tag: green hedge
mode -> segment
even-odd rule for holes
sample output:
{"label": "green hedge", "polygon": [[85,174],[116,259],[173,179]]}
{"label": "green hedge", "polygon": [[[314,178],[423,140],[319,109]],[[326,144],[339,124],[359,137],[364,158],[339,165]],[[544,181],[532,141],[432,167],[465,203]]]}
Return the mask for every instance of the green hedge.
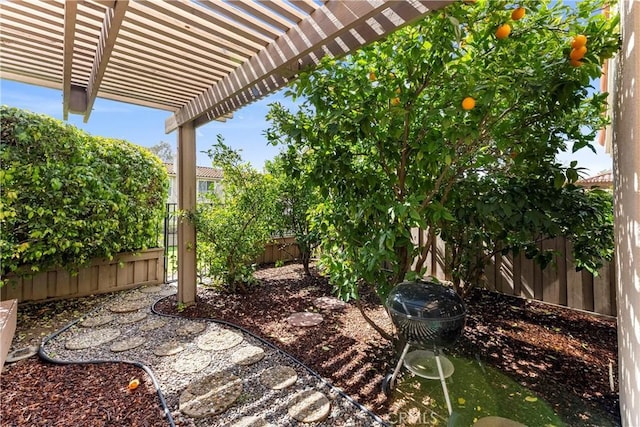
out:
{"label": "green hedge", "polygon": [[[35,114],[15,108],[1,106],[0,181],[0,233],[1,273],[41,271],[50,267],[62,267],[73,271],[96,257],[111,257],[120,252],[136,251],[157,246],[158,222],[162,216],[168,188],[168,178],[162,162],[149,151],[126,141],[92,136],[81,130],[47,116]],[[21,268],[29,264],[29,269]]]}

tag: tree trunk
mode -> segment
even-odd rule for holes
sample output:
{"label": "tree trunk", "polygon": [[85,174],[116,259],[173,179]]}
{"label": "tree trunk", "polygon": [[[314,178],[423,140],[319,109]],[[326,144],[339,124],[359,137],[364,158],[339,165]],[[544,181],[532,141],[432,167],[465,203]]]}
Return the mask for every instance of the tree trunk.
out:
{"label": "tree trunk", "polygon": [[364,319],[384,338],[388,340],[393,342],[393,336],[389,334],[385,331],[370,318],[367,315],[364,310],[361,300],[358,297],[355,301],[356,305]]}
{"label": "tree trunk", "polygon": [[311,256],[310,252],[302,252],[301,255],[301,260],[303,265],[304,271],[306,276],[310,276],[312,275],[309,267]]}

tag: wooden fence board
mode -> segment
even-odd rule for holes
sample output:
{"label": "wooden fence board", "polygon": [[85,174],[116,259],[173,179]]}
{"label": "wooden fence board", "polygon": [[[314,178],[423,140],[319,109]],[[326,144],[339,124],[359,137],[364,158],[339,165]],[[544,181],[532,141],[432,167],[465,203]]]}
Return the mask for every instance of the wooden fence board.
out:
{"label": "wooden fence board", "polygon": [[593,278],[594,309],[595,312],[610,315],[613,313],[612,307],[610,287],[610,274],[609,272],[610,266],[606,264],[599,272],[600,274]]}
{"label": "wooden fence board", "polygon": [[[572,247],[570,242],[563,238],[556,238],[539,243],[539,248],[557,251],[552,264],[543,270],[532,260],[527,259],[522,252],[514,257],[510,254],[504,256],[498,254],[490,260],[485,270],[486,288],[493,291],[556,304],[612,316],[616,315],[616,305],[615,274],[613,261],[600,270],[598,277],[594,279],[592,275],[586,271],[576,271],[574,261],[571,255]],[[444,255],[448,249],[444,249],[443,242],[437,237],[426,264],[431,269],[426,273],[442,280],[448,280],[445,273]]]}
{"label": "wooden fence board", "polygon": [[497,291],[496,284],[496,267],[495,263],[496,261],[496,257],[492,257],[489,262],[485,269],[486,285],[487,289],[494,291]]}
{"label": "wooden fence board", "polygon": [[583,309],[589,311],[594,311],[594,296],[593,279],[593,275],[585,270],[581,270],[582,285],[583,305]]}
{"label": "wooden fence board", "polygon": [[69,272],[62,270],[58,270],[60,271],[56,271],[56,280],[53,287],[50,291],[49,297],[54,297],[58,292],[64,294],[71,294],[70,283],[70,276]]}
{"label": "wooden fence board", "polygon": [[572,244],[568,240],[565,245],[565,262],[567,294],[567,300],[566,302],[567,306],[579,309],[584,309],[584,300],[582,284],[582,273],[576,270],[575,263],[571,254],[572,252]]}
{"label": "wooden fence board", "polygon": [[520,255],[516,256],[511,256],[513,267],[513,295],[521,296],[522,292],[522,278],[521,263],[521,259]]}
{"label": "wooden fence board", "polygon": [[148,268],[149,260],[139,260],[132,263],[132,270],[133,278],[132,283],[142,283],[147,281],[148,273]]}
{"label": "wooden fence board", "polygon": [[555,238],[556,251],[560,251],[556,257],[556,262],[558,281],[558,304],[567,306],[567,279],[566,256],[565,256],[567,248],[566,247],[566,239],[562,238]]}
{"label": "wooden fence board", "polygon": [[500,257],[501,259],[499,271],[499,283],[501,287],[501,292],[510,295],[516,295],[515,291],[514,276],[514,266],[513,257],[510,253],[509,255]]}
{"label": "wooden fence board", "polygon": [[[550,303],[559,304],[559,283],[557,265],[557,257],[554,255],[553,260],[548,267],[544,269],[540,269],[542,280],[541,284],[542,286],[542,300]],[[542,242],[542,251],[557,249],[553,239],[549,239]]]}
{"label": "wooden fence board", "polygon": [[[161,264],[164,251],[160,248],[147,251],[140,254],[126,254],[120,255],[112,260],[96,260],[90,265],[79,270],[76,276],[64,270],[53,270],[42,272],[32,276],[19,277],[10,275],[6,277],[8,284],[0,288],[0,300],[15,299],[22,301],[55,299],[84,296],[126,289],[144,284],[155,284],[162,283],[164,279],[162,269],[159,270],[157,266]],[[150,269],[148,265],[154,265]]]}
{"label": "wooden fence board", "polygon": [[535,299],[535,278],[534,265],[532,261],[526,258],[524,253],[521,252],[519,255],[521,268],[521,291],[520,296],[531,299]]}

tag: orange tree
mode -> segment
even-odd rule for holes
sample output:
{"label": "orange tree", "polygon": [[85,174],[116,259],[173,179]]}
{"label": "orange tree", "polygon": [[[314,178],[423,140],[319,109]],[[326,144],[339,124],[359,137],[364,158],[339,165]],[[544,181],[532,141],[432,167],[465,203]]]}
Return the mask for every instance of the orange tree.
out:
{"label": "orange tree", "polygon": [[[557,2],[527,1],[524,15],[512,14],[520,5],[511,1],[479,0],[474,3],[457,2],[341,60],[326,59],[316,71],[302,74],[289,90],[289,96],[305,100],[295,113],[275,103],[268,114],[272,124],[265,134],[274,144],[284,144],[292,151],[303,153],[305,172],[322,193],[321,215],[315,226],[323,236],[323,263],[342,298],[358,298],[361,286],[373,286],[381,297],[398,281],[422,276],[428,242],[415,242],[410,231],[417,227],[438,231],[457,219],[447,207],[447,200],[465,179],[473,175],[524,173],[542,163],[554,161],[556,153],[571,145],[574,150],[591,146],[595,134],[604,124],[605,95],[591,91],[589,83],[600,76],[602,61],[618,49],[617,21],[596,12],[604,6],[601,0],[587,0],[571,8]],[[572,55],[572,43],[578,34],[585,36],[587,49]],[[576,168],[559,169],[557,182],[577,178]]]}

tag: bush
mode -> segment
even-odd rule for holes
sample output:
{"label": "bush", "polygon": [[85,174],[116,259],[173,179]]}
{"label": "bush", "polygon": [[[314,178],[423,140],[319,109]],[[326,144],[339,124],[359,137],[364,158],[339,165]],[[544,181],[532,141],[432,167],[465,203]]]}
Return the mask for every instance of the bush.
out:
{"label": "bush", "polygon": [[0,182],[2,197],[0,204],[0,229],[1,271],[3,276],[8,273],[26,274],[54,267],[60,267],[73,271],[96,257],[112,258],[114,254],[127,251],[136,251],[157,246],[158,221],[162,218],[168,187],[167,174],[160,160],[147,150],[126,141],[92,136],[74,127],[44,115],[39,115],[2,105],[1,109]]}
{"label": "bush", "polygon": [[239,291],[243,292],[247,291],[246,285],[251,285],[255,280],[253,276],[255,260],[264,249],[275,229],[274,222],[276,194],[277,188],[270,175],[258,173],[250,164],[242,162],[240,154],[224,144],[222,138],[218,136],[218,142],[208,152],[214,166],[223,170],[222,188],[223,194],[219,195],[212,191],[208,194],[210,203],[199,204],[196,212],[190,214],[198,234],[197,250],[199,263],[205,266],[215,283],[233,292]]}

